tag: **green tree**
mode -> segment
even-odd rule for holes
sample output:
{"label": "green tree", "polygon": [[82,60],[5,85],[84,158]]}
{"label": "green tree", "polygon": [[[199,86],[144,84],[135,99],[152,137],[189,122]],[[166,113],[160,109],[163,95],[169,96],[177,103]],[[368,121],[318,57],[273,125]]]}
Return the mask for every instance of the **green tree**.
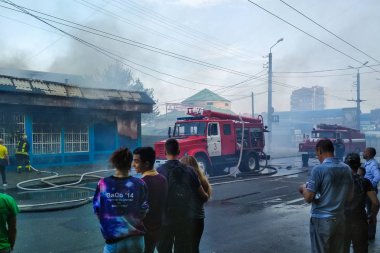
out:
{"label": "green tree", "polygon": [[146,92],[147,95],[152,98],[152,99],[155,103],[155,105],[153,107],[153,112],[151,113],[146,113],[142,114],[142,122],[148,123],[152,123],[156,117],[160,114],[158,106],[158,99],[155,99],[154,96],[154,89],[152,88],[144,88],[144,86],[140,79],[138,77],[132,86],[131,85],[132,90],[138,91],[142,91]]}
{"label": "green tree", "polygon": [[142,122],[151,123],[155,118],[155,117],[159,115],[159,109],[157,105],[158,100],[154,98],[154,88],[145,88],[143,82],[138,78],[134,79],[132,72],[121,64],[119,63],[116,63],[109,65],[102,71],[92,79],[96,83],[101,87],[111,87],[114,89],[137,91],[144,92],[156,103],[153,107],[153,113],[146,113],[142,114]]}
{"label": "green tree", "polygon": [[115,89],[126,90],[131,90],[131,87],[135,86],[134,85],[134,81],[133,76],[131,70],[128,69],[119,63],[115,63],[107,66],[104,70],[99,72],[99,74],[95,76],[94,81],[99,85],[97,86],[107,87],[111,87]]}

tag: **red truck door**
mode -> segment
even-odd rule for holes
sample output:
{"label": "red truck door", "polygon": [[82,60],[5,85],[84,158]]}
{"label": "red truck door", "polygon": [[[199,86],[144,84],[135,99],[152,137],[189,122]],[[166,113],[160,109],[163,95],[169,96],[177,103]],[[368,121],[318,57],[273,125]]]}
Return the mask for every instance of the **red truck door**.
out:
{"label": "red truck door", "polygon": [[222,155],[226,155],[235,154],[236,148],[237,143],[234,130],[233,131],[232,123],[230,122],[225,122],[221,123],[221,151]]}
{"label": "red truck door", "polygon": [[219,124],[218,122],[213,122],[208,124],[207,138],[208,152],[210,157],[217,156],[221,156],[221,138]]}

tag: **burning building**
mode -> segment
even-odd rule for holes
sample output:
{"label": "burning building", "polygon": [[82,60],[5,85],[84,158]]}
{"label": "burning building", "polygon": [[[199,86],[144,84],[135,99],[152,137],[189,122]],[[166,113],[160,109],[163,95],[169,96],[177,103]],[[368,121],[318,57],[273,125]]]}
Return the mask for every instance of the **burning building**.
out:
{"label": "burning building", "polygon": [[141,113],[151,113],[154,102],[145,92],[124,91],[109,89],[84,88],[63,83],[0,75],[0,138],[4,139],[11,156],[11,161],[18,141],[21,136],[26,134],[31,147],[30,155],[31,164],[36,167],[59,166],[87,164],[97,164],[107,161],[111,153],[117,148],[123,146],[133,149],[141,144]]}

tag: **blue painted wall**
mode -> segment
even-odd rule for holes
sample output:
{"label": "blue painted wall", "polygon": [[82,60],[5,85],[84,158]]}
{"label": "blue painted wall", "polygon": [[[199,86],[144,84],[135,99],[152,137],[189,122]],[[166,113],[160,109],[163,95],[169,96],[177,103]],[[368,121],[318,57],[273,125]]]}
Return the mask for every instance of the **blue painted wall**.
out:
{"label": "blue painted wall", "polygon": [[[85,111],[79,112],[73,110],[69,111],[58,108],[52,109],[43,108],[43,112],[39,109],[22,108],[18,108],[17,112],[25,114],[25,129],[29,142],[32,148],[32,141],[33,121],[43,120],[43,122],[50,122],[55,125],[58,124],[61,130],[61,153],[57,154],[34,154],[31,148],[30,155],[31,165],[36,168],[42,168],[62,166],[69,166],[85,164],[106,164],[113,151],[122,146],[130,148],[132,151],[141,144],[141,114],[137,112],[133,113],[125,113],[121,114],[124,118],[133,119],[137,124],[137,138],[132,138],[122,133],[118,133],[117,115],[110,111],[104,112]],[[64,150],[65,142],[64,144],[65,123],[75,124],[75,122],[81,123],[86,122],[89,128],[89,152],[83,152],[65,153]],[[14,161],[14,157],[11,157],[11,161]]]}

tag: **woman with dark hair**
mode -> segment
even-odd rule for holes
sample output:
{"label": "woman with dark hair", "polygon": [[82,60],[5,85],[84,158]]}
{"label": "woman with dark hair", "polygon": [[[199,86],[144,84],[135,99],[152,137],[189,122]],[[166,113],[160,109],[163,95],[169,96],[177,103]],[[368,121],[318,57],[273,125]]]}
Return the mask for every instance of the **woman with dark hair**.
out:
{"label": "woman with dark hair", "polygon": [[147,188],[145,184],[142,180],[129,175],[133,157],[131,152],[126,148],[120,148],[112,154],[110,161],[116,170],[114,175],[101,179],[98,183],[96,191],[93,200],[93,206],[95,214],[97,215],[100,223],[102,233],[106,243],[103,253],[120,253],[124,252],[141,253],[144,251],[144,237],[145,231],[143,223],[143,219],[148,211],[147,196]]}
{"label": "woman with dark hair", "polygon": [[[199,253],[199,247],[204,228],[204,221],[205,215],[204,204],[205,202],[199,195],[198,198],[194,199],[194,202],[192,206],[193,210],[193,234],[192,253]],[[212,190],[207,178],[201,170],[196,160],[193,156],[185,156],[181,158],[180,162],[190,167],[194,170],[198,177],[200,181],[202,187],[209,197],[211,193]]]}

